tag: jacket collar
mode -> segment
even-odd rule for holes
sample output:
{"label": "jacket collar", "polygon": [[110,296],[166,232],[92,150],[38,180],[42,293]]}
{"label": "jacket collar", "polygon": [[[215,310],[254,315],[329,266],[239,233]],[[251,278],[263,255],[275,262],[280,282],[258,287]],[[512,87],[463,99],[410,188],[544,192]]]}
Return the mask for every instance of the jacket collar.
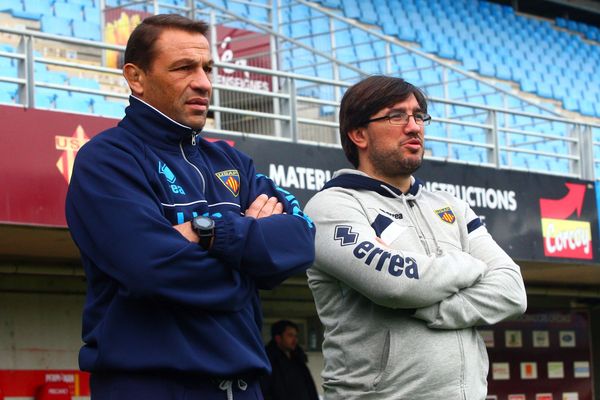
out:
{"label": "jacket collar", "polygon": [[135,96],[131,95],[129,99],[129,105],[125,111],[125,117],[119,122],[119,126],[133,133],[144,141],[155,146],[169,149],[178,144],[184,139],[191,140],[192,136],[201,132],[199,131],[194,131],[191,127],[181,124],[167,116],[154,107]]}
{"label": "jacket collar", "polygon": [[360,171],[349,169],[343,169],[336,172],[333,178],[325,184],[322,190],[333,187],[338,187],[352,189],[359,189],[373,191],[383,196],[393,198],[397,196],[406,195],[416,196],[424,185],[423,181],[417,178],[411,176],[411,185],[407,193],[403,193],[397,188],[377,179],[372,178]]}

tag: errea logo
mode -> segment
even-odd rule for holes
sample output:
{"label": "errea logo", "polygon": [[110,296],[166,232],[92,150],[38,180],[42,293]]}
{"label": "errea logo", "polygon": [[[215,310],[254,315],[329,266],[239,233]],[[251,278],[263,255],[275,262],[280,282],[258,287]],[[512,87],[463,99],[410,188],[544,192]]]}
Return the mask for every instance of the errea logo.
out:
{"label": "errea logo", "polygon": [[380,248],[370,241],[366,240],[358,243],[359,233],[352,231],[352,226],[346,225],[337,225],[334,231],[334,235],[333,239],[339,241],[341,246],[354,246],[351,250],[354,257],[363,261],[366,266],[370,267],[379,272],[383,271],[394,277],[398,277],[403,276],[409,279],[419,279],[419,272],[417,263],[415,259],[411,257],[404,257],[392,250],[385,248]]}
{"label": "errea logo", "polygon": [[161,161],[158,161],[158,170],[159,174],[163,175],[169,184],[170,189],[173,193],[178,194],[185,195],[185,192],[183,188],[175,183],[176,181],[176,177],[167,165]]}
{"label": "errea logo", "polygon": [[334,239],[340,241],[340,246],[344,246],[356,244],[359,234],[352,231],[352,227],[347,225],[339,225],[335,227],[334,235]]}

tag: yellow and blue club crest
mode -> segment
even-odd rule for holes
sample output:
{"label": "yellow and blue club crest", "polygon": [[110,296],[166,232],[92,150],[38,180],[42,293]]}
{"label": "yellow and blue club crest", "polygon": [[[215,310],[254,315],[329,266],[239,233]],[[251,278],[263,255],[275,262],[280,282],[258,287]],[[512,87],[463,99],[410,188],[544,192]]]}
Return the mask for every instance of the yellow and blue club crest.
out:
{"label": "yellow and blue club crest", "polygon": [[240,184],[240,178],[238,170],[226,170],[224,171],[218,172],[215,174],[223,184],[226,187],[230,190],[235,197],[239,196]]}
{"label": "yellow and blue club crest", "polygon": [[453,212],[450,208],[451,207],[444,207],[446,208],[439,209],[434,211],[443,221],[450,224],[454,223],[454,222],[456,218]]}

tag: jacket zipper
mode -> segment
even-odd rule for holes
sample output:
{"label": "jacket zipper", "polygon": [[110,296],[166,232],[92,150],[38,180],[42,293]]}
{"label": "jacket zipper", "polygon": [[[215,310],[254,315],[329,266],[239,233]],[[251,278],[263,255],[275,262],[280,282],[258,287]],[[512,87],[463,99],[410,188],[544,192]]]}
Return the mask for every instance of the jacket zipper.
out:
{"label": "jacket zipper", "polygon": [[[205,193],[206,183],[205,179],[199,168],[188,159],[186,155],[183,147],[183,143],[185,139],[182,139],[179,144],[180,150],[183,157],[185,161],[195,169],[200,177],[202,182],[202,193]],[[192,146],[196,146],[196,138],[198,134],[196,131],[192,131],[191,142]]]}
{"label": "jacket zipper", "polygon": [[428,256],[432,254],[430,247],[429,249],[429,244],[428,244],[423,231],[420,226],[417,222],[417,218],[415,214],[412,210],[410,205],[405,202],[404,202],[408,213],[411,220],[414,226],[420,240],[423,246],[425,251]]}

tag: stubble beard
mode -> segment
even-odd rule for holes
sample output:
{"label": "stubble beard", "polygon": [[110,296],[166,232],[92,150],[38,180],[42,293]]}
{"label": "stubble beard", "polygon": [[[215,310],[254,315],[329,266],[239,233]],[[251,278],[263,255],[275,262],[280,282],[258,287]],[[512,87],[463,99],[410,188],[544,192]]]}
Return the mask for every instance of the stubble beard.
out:
{"label": "stubble beard", "polygon": [[369,154],[369,159],[373,168],[379,176],[396,177],[409,177],[416,171],[419,169],[422,163],[424,153],[421,148],[420,154],[411,153],[409,157],[402,156],[398,151],[380,151],[376,150]]}

